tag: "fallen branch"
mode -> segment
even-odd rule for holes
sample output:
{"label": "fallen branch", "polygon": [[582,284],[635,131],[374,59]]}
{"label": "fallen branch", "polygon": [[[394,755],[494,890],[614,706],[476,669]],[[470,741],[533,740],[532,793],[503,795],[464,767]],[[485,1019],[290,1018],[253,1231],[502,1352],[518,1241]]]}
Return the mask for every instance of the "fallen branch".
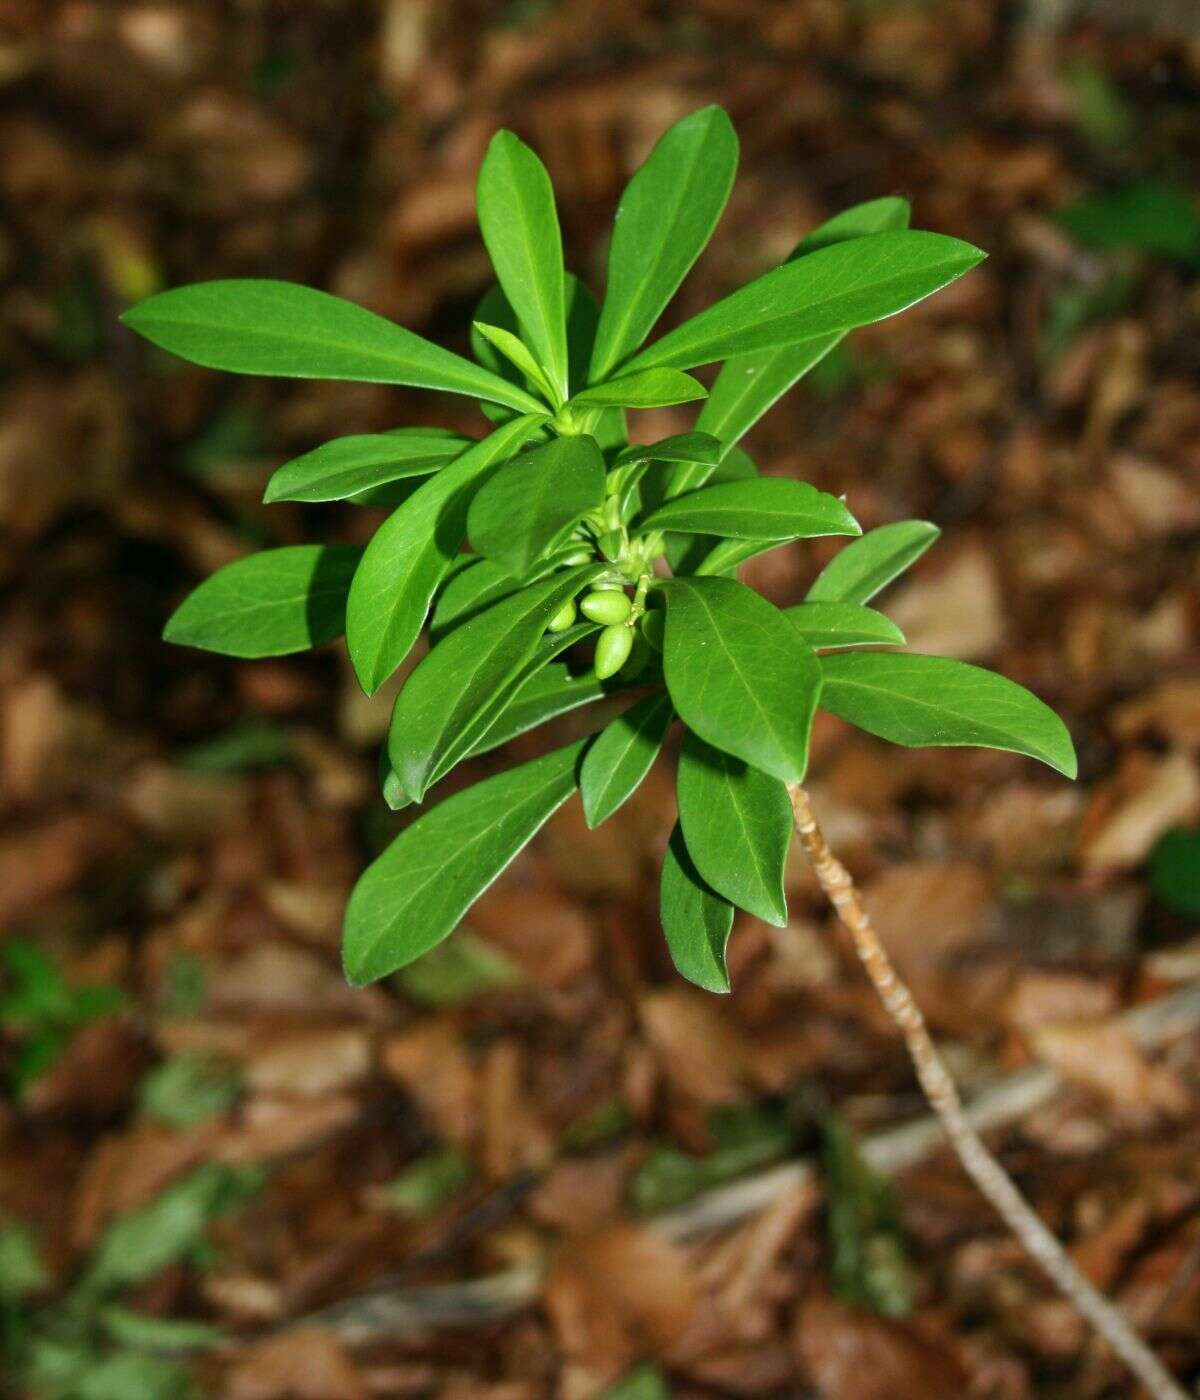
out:
{"label": "fallen branch", "polygon": [[[540,1291],[543,1273],[530,1265],[465,1282],[368,1292],[345,1300],[288,1324],[287,1329],[320,1325],[334,1330],[347,1345],[362,1346],[386,1338],[403,1338],[437,1330],[465,1329],[503,1322],[535,1303]],[[799,1186],[816,1181],[817,1168],[810,1159],[797,1159],[714,1189],[684,1206],[654,1217],[650,1223],[677,1243],[693,1241],[731,1228],[759,1213]],[[1016,1123],[1051,1100],[1066,1087],[1063,1077],[1050,1067],[1037,1066],[1008,1075],[974,1097],[963,1111],[973,1130],[980,1132]],[[1194,984],[1122,1014],[1115,1022],[1143,1048],[1153,1049],[1200,1027],[1200,984]],[[930,1113],[907,1124],[866,1137],[859,1145],[864,1157],[880,1172],[893,1176],[913,1166],[946,1143],[941,1121]]]}

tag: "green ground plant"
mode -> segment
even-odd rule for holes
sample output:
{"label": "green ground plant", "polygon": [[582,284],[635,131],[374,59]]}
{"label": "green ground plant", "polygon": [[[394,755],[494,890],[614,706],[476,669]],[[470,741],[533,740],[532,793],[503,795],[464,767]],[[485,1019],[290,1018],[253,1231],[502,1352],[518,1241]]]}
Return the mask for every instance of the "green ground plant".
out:
{"label": "green ground plant", "polygon": [[[1066,728],[1040,701],[1007,679],[961,662],[875,648],[902,645],[901,631],[868,603],[937,539],[933,524],[905,520],[863,534],[845,501],[800,481],[761,476],[737,442],[765,411],[853,329],[899,312],[969,271],[984,255],[959,239],[909,229],[909,204],[895,197],[856,206],[809,233],[788,260],[656,339],[643,343],[711,235],[734,180],[738,141],[724,112],[708,107],[672,126],[628,185],[617,212],[603,306],[565,269],[552,187],[539,158],[508,131],[494,137],[478,177],[478,216],[499,282],[480,302],[472,333],[475,364],[345,301],[297,285],[257,280],[204,283],[152,296],[124,319],[155,344],[202,365],[245,373],[382,381],[472,395],[494,427],[479,441],[420,426],[336,439],[281,467],[270,480],[266,500],[349,501],[393,507],[365,549],[317,544],[268,549],[223,568],[185,600],[166,627],[167,639],[246,658],[288,654],[344,635],[362,688],[372,694],[400,667],[428,623],[434,644],[406,679],[393,708],[383,782],[391,806],[424,803],[455,765],[571,709],[625,694],[635,701],[591,739],[507,770],[439,803],[405,829],[364,874],[346,912],[345,971],[358,985],[392,973],[437,945],[552,813],[579,788],[590,826],[610,818],[648,773],[677,718],[686,728],[678,781],[679,827],[664,857],[661,923],[679,971],[708,990],[728,990],[724,951],[736,905],[780,926],[787,921],[782,872],[793,829],[786,785],[804,779],[813,716],[819,705],[896,744],[981,744],[1026,753],[1072,775],[1075,761]],[[821,535],[850,539],[797,606],[781,610],[736,579],[737,565],[757,554]],[[693,401],[701,403],[693,430],[650,444],[629,441],[627,413]],[[722,361],[710,392],[687,371]]]}
{"label": "green ground plant", "polygon": [[[603,303],[565,267],[554,193],[542,161],[510,131],[494,136],[478,174],[478,222],[498,280],[476,308],[469,360],[346,300],[270,279],[213,281],[159,293],[126,312],[125,323],[162,349],[203,366],[237,373],[382,382],[473,397],[492,430],[478,440],[422,425],[336,439],[280,467],[267,486],[266,501],[347,501],[391,510],[365,548],[317,543],[264,550],[225,567],[193,591],[166,625],[166,639],[238,657],[278,656],[344,638],[361,687],[372,695],[401,667],[425,628],[432,646],[407,675],[395,701],[380,778],[390,806],[422,805],[455,766],[571,710],[616,697],[632,702],[593,736],[503,771],[439,801],[405,828],[362,874],[345,912],[344,971],[356,986],[393,974],[446,940],[478,897],[576,790],[591,827],[615,813],[645,778],[677,720],[684,728],[677,783],[678,820],[662,862],[661,923],[676,968],[703,989],[728,991],[725,949],[737,906],[781,927],[787,920],[783,868],[794,828],[907,1042],[923,1084],[968,1169],[1040,1262],[1159,1395],[1179,1393],[1126,1323],[1080,1276],[970,1128],[917,1010],[887,961],[845,872],[825,846],[802,787],[818,707],[896,745],[982,746],[1028,755],[1073,778],[1077,763],[1067,728],[1045,704],[1010,679],[959,661],[904,652],[901,631],[869,603],[937,539],[936,526],[914,519],[863,532],[846,501],[799,481],[761,475],[738,441],[775,402],[855,329],[897,314],[969,272],[985,254],[952,236],[910,229],[908,202],[886,197],[850,208],[806,235],[788,259],[655,339],[647,338],[712,234],[733,185],[739,145],[726,113],[708,106],[668,129],[623,192],[613,228]],[[797,606],[781,609],[736,578],[739,564],[772,549],[828,535],[848,539]],[[627,429],[630,412],[697,402],[693,429],[654,443]],[[709,390],[689,371],[720,364]]]}

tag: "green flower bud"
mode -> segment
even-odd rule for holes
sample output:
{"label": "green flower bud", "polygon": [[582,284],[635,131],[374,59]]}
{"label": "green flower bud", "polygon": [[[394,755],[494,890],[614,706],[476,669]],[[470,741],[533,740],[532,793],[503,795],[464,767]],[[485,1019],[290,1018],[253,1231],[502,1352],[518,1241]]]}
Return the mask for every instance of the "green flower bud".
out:
{"label": "green flower bud", "polygon": [[624,623],[629,617],[631,610],[631,601],[624,591],[606,590],[589,592],[582,600],[581,611],[587,619],[605,626],[613,626]]}
{"label": "green flower bud", "polygon": [[559,609],[549,621],[546,630],[552,633],[558,633],[566,630],[574,623],[576,616],[576,608],[573,599],[568,599]]}
{"label": "green flower bud", "polygon": [[624,664],[629,657],[633,641],[633,630],[623,624],[606,626],[598,637],[595,649],[594,666],[596,677],[602,680],[613,676]]}
{"label": "green flower bud", "polygon": [[665,613],[660,609],[644,612],[640,620],[641,631],[646,640],[655,651],[661,652],[663,648],[663,642],[665,627]]}

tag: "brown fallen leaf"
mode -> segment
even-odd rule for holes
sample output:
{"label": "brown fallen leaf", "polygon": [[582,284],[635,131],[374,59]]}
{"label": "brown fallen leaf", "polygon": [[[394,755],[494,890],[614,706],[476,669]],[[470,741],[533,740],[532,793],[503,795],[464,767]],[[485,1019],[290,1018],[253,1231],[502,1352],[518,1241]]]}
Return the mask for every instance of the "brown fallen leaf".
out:
{"label": "brown fallen leaf", "polygon": [[1158,839],[1168,828],[1193,821],[1200,809],[1200,769],[1195,758],[1177,750],[1157,759],[1146,757],[1135,765],[1128,765],[1109,790],[1099,792],[1093,800],[1094,819],[1086,819],[1078,857],[1088,871],[1107,872],[1130,869],[1142,863]]}
{"label": "brown fallen leaf", "polygon": [[478,1072],[463,1046],[461,1037],[450,1021],[430,1019],[388,1039],[381,1052],[381,1067],[410,1094],[439,1136],[457,1145],[469,1145],[476,1137],[479,1127],[480,1090]]}
{"label": "brown fallen leaf", "polygon": [[1000,582],[993,549],[973,544],[948,561],[943,559],[938,574],[923,574],[902,586],[888,601],[887,612],[905,634],[909,645],[915,651],[977,661],[991,656],[1004,640],[1006,629]]}
{"label": "brown fallen leaf", "polygon": [[1068,1023],[1038,1027],[1030,1035],[1035,1052],[1069,1080],[1092,1090],[1117,1106],[1129,1110],[1160,1111],[1172,1117],[1186,1114],[1192,1100],[1180,1080],[1167,1068],[1153,1065],[1129,1034],[1115,1022],[1107,1021]]}
{"label": "brown fallen leaf", "polygon": [[722,1017],[710,997],[678,984],[644,995],[638,1011],[646,1038],[658,1061],[660,1073],[678,1094],[702,1104],[714,1105],[738,1100],[743,1090],[745,1053],[734,1031]]}
{"label": "brown fallen leaf", "polygon": [[246,1066],[246,1082],[250,1089],[265,1094],[316,1098],[348,1088],[364,1079],[371,1070],[372,1051],[369,1033],[361,1027],[337,1030],[315,1031],[292,1035],[271,1044],[253,1055]]}
{"label": "brown fallen leaf", "polygon": [[369,1400],[370,1391],[363,1374],[331,1331],[313,1328],[289,1331],[251,1345],[230,1368],[225,1378],[222,1393],[228,1400],[336,1400]]}
{"label": "brown fallen leaf", "polygon": [[967,1392],[967,1378],[962,1364],[947,1342],[924,1335],[914,1326],[851,1309],[816,1293],[805,1300],[798,1313],[793,1335],[795,1348],[822,1400],[900,1400],[900,1396],[929,1400],[961,1400]]}

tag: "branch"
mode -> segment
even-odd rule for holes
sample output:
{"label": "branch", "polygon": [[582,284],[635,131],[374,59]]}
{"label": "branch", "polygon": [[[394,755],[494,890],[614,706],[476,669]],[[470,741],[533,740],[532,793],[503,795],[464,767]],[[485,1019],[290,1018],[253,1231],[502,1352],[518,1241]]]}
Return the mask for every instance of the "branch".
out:
{"label": "branch", "polygon": [[1029,1205],[996,1157],[985,1146],[962,1103],[958,1090],[930,1035],[923,1016],[905,983],[900,979],[872,925],[850,874],[832,853],[814,817],[806,791],[798,784],[789,785],[797,834],[825,894],[851,936],[860,959],[887,1012],[903,1036],[920,1085],[965,1170],[1033,1258],[1073,1306],[1108,1343],[1155,1400],[1188,1400],[1185,1394],[1121,1312],[1093,1286],[1074,1265],[1061,1243]]}
{"label": "branch", "polygon": [[[526,1266],[471,1281],[362,1293],[287,1324],[286,1330],[308,1326],[329,1326],[350,1346],[435,1330],[461,1329],[494,1324],[519,1313],[536,1301],[542,1280],[538,1269]],[[707,1192],[686,1205],[654,1217],[649,1223],[677,1242],[686,1243],[734,1227],[770,1206],[782,1195],[816,1179],[818,1169],[809,1158],[790,1161]],[[1065,1087],[1063,1077],[1049,1067],[1037,1066],[1013,1073],[976,1095],[964,1112],[976,1131],[998,1128],[1017,1121],[1044,1105]],[[1200,984],[1195,984],[1123,1013],[1115,1022],[1143,1047],[1154,1048],[1195,1030],[1200,1021]],[[945,1143],[942,1122],[931,1113],[906,1124],[863,1138],[859,1150],[875,1169],[889,1175],[907,1170]]]}

